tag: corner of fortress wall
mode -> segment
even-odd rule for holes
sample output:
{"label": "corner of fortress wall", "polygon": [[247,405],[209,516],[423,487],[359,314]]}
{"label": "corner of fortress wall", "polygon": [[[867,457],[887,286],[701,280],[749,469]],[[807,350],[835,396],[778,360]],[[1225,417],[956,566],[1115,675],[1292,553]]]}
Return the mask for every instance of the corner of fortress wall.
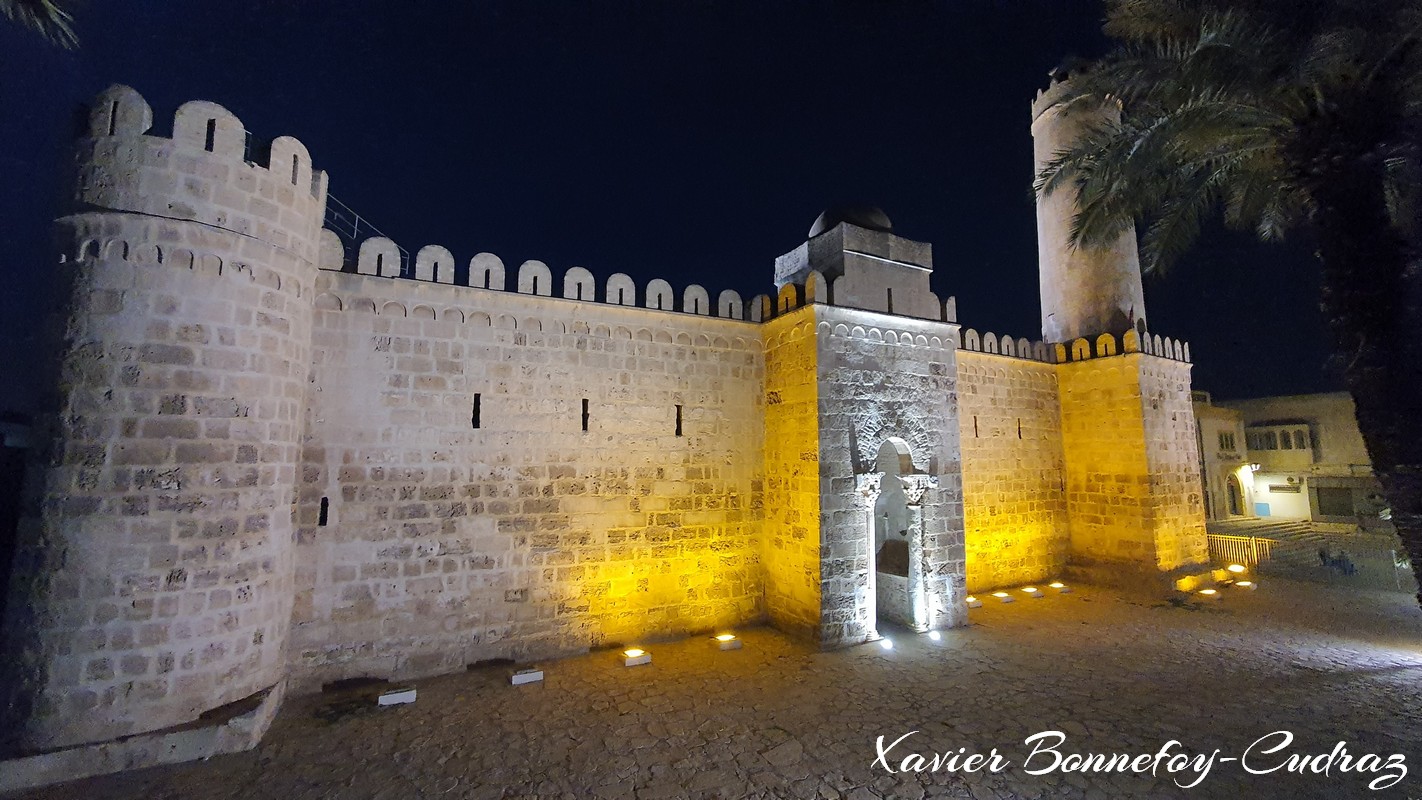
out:
{"label": "corner of fortress wall", "polygon": [[1197,484],[1193,412],[1189,405],[1189,346],[1179,341],[1129,332],[1051,345],[1017,341],[1014,356],[1003,353],[1011,339],[964,329],[958,357],[960,425],[962,440],[968,589],[974,591],[1056,578],[1074,561],[1132,566],[1133,561],[1166,572],[1206,560],[1202,507]]}
{"label": "corner of fortress wall", "polygon": [[299,141],[284,136],[271,143],[267,164],[247,161],[245,133],[238,119],[212,103],[187,103],[175,114],[171,139],[149,135],[153,114],[137,92],[117,85],[99,96],[75,152],[73,209],[57,221],[58,263],[69,294],[58,352],[58,390],[40,427],[48,458],[35,466],[17,558],[41,578],[18,587],[31,614],[11,616],[7,633],[21,646],[26,673],[14,682],[31,710],[21,745],[41,750],[111,739],[191,721],[204,711],[271,689],[284,679],[292,581],[291,512],[309,359],[312,290],[326,184]]}
{"label": "corner of fortress wall", "polygon": [[[1126,333],[1122,354],[1069,361],[1058,371],[1068,514],[1071,538],[1070,561],[1086,567],[1105,566],[1127,574],[1160,574],[1197,567],[1207,561],[1194,415],[1190,402],[1190,369],[1187,345],[1157,337],[1140,339],[1147,347],[1138,349],[1134,332]],[[1079,339],[1072,352],[1089,352],[1078,348],[1086,343]]]}

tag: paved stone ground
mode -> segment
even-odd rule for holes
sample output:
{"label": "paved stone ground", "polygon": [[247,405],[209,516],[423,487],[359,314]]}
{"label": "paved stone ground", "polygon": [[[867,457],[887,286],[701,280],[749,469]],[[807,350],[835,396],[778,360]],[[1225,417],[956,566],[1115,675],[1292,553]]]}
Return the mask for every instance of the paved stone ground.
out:
{"label": "paved stone ground", "polygon": [[[874,645],[821,654],[767,629],[744,631],[744,649],[720,653],[707,639],[655,645],[653,665],[626,669],[608,652],[549,663],[545,683],[512,688],[503,670],[482,670],[420,682],[417,704],[391,708],[351,707],[330,694],[290,700],[259,750],[200,763],[93,779],[20,795],[27,798],[175,800],[179,798],[571,798],[792,797],[796,798],[1283,797],[1420,797],[1422,791],[1422,615],[1406,594],[1351,592],[1278,580],[1251,594],[1236,590],[1217,604],[1196,608],[1157,603],[1094,588],[974,610],[971,626],[931,638],[892,633],[893,651]],[[1051,760],[1042,754],[1027,764],[1026,736],[1052,728],[1068,735],[1061,752],[1155,753],[1171,738],[1193,753],[1220,748],[1219,758],[1239,757],[1260,736],[1287,729],[1298,739],[1279,754],[1251,756],[1254,767],[1275,766],[1291,754],[1327,754],[1342,740],[1350,754],[1404,754],[1409,775],[1397,785],[1375,793],[1366,786],[1378,774],[1247,775],[1236,762],[1217,762],[1197,788],[1178,790],[1168,776],[1025,772]],[[996,750],[1011,763],[1000,774],[949,772],[890,774],[874,763],[876,736],[894,737],[920,731],[891,752],[895,768],[909,752]]]}

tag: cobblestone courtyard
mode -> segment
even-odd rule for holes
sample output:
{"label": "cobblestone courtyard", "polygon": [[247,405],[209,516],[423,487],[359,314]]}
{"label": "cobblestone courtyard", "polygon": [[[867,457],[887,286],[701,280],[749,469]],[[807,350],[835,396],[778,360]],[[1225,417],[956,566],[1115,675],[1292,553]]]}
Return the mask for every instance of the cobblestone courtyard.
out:
{"label": "cobblestone courtyard", "polygon": [[[679,798],[684,797],[908,798],[1165,797],[1418,797],[1422,789],[1422,616],[1406,593],[1362,593],[1276,580],[1255,593],[1233,591],[1220,603],[1194,608],[1151,602],[1095,588],[976,609],[970,627],[930,637],[892,634],[893,650],[874,645],[821,654],[765,628],[743,632],[744,649],[722,652],[703,639],[653,645],[653,665],[624,669],[609,651],[547,664],[544,683],[512,688],[503,669],[487,669],[420,682],[417,704],[383,709],[343,706],[333,694],[291,699],[258,750],[201,763],[87,780],[18,796],[32,798],[113,799],[527,797]],[[1154,754],[1172,738],[1186,751],[1238,758],[1256,740],[1274,731],[1289,730],[1298,738],[1276,754],[1250,756],[1254,768],[1283,764],[1288,755],[1328,754],[1342,740],[1350,754],[1405,754],[1409,775],[1394,787],[1373,793],[1366,786],[1381,773],[1247,775],[1237,762],[1217,761],[1195,789],[1177,789],[1168,775],[1025,773],[1052,760],[1041,753],[1028,765],[1026,737],[1046,729],[1067,735],[1060,752]],[[877,736],[891,740],[919,730],[889,754],[895,770],[909,753],[996,751],[1011,764],[1000,772],[891,774],[875,763]],[[1174,777],[1187,784],[1198,776],[1184,771]]]}

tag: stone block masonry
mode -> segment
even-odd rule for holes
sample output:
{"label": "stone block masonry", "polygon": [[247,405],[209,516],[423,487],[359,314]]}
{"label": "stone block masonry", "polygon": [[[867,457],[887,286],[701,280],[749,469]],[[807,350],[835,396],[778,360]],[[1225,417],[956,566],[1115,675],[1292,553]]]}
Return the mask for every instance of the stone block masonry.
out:
{"label": "stone block masonry", "polygon": [[1063,535],[1068,528],[1063,445],[1057,375],[1061,366],[964,350],[957,353],[960,436],[962,444],[967,587],[971,592],[1053,578],[1067,562],[1069,539]]}
{"label": "stone block masonry", "polygon": [[892,440],[907,450],[909,463],[903,473],[920,473],[935,484],[916,498],[917,515],[909,533],[911,551],[916,557],[910,574],[921,575],[921,619],[925,628],[947,627],[965,622],[963,519],[956,397],[955,326],[948,323],[905,318],[852,309],[816,306],[820,431],[819,458],[822,505],[819,524],[821,545],[822,638],[827,644],[842,645],[865,641],[877,636],[876,580],[872,536],[873,497],[856,491],[856,476],[885,472],[878,462],[881,449]]}
{"label": "stone block masonry", "polygon": [[764,440],[764,486],[763,533],[764,591],[769,617],[780,628],[815,640],[821,635],[821,538],[817,531],[821,510],[817,345],[814,330],[814,307],[807,307],[765,323]]}
{"label": "stone block masonry", "polygon": [[188,103],[176,113],[172,139],[148,136],[152,112],[133,90],[117,86],[99,97],[76,154],[73,210],[57,221],[60,267],[71,298],[56,331],[58,377],[40,431],[52,443],[34,472],[20,542],[7,634],[13,645],[6,688],[17,689],[31,713],[20,731],[24,748],[47,749],[106,740],[191,721],[208,710],[270,688],[283,680],[292,595],[292,504],[307,380],[316,250],[325,197],[325,174],[313,172],[301,143],[285,137],[272,142],[269,165],[246,162],[241,122],[216,104]]}
{"label": "stone block masonry", "polygon": [[[317,311],[302,476],[291,674],[298,688],[365,674],[408,679],[494,658],[529,659],[743,624],[763,617],[760,533],[763,357],[757,325],[705,316],[654,314],[631,308],[325,271],[318,285],[324,304],[345,308]],[[381,298],[381,314],[364,313],[361,298]],[[412,316],[404,310],[428,307],[431,315]]]}

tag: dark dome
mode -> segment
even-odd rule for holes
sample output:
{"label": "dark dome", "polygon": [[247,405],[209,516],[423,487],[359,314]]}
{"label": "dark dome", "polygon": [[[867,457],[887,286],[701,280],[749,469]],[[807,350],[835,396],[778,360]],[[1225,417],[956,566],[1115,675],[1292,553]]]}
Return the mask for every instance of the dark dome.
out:
{"label": "dark dome", "polygon": [[892,223],[884,212],[877,207],[863,206],[843,206],[829,209],[820,214],[809,231],[808,238],[813,238],[831,229],[841,223],[846,223],[870,230],[885,232],[893,232]]}

